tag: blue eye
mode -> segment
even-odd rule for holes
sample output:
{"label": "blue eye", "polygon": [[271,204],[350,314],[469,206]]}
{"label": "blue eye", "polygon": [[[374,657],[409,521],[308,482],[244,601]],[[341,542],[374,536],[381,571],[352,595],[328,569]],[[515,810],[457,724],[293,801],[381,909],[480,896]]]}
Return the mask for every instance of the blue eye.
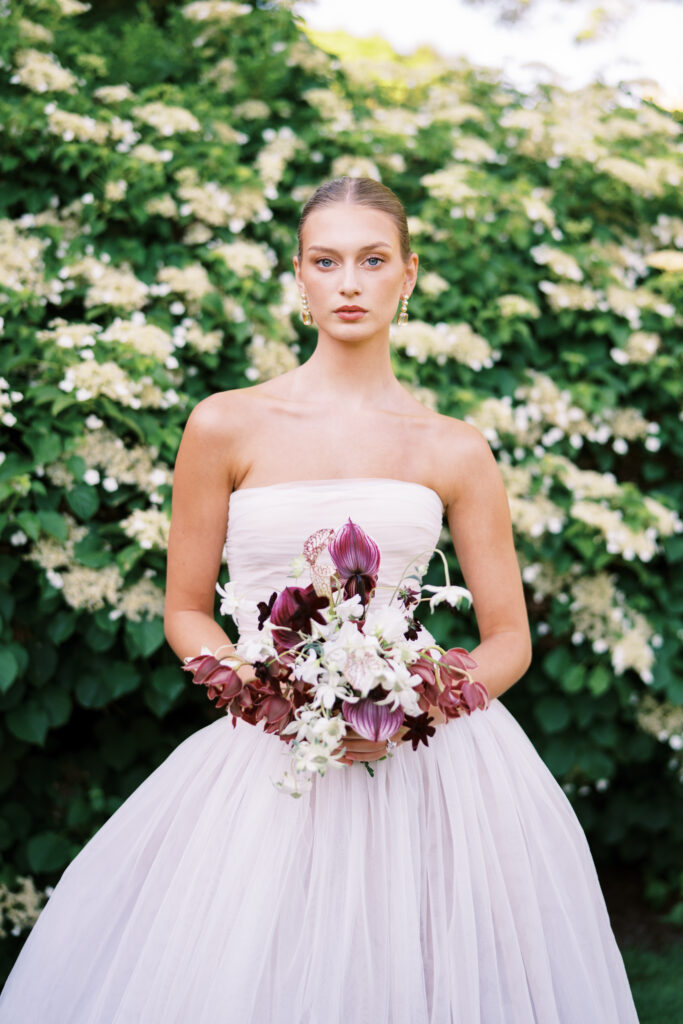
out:
{"label": "blue eye", "polygon": [[332,264],[332,260],[328,257],[324,257],[317,260],[316,263],[318,265],[324,265],[325,269]]}
{"label": "blue eye", "polygon": [[384,261],[382,258],[375,256],[370,256],[372,257],[368,257],[368,262],[372,261],[376,261],[370,264],[373,266],[377,266],[381,265]]}

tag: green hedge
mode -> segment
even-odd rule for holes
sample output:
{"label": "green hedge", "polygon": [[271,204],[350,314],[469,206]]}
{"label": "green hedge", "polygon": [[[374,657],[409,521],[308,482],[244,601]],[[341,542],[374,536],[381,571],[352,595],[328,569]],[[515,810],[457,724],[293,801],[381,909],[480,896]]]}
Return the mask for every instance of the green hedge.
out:
{"label": "green hedge", "polygon": [[[291,265],[299,207],[318,181],[343,172],[377,175],[405,199],[422,268],[409,323],[392,337],[394,372],[427,406],[478,424],[496,452],[508,489],[536,649],[532,669],[504,698],[572,800],[596,855],[637,863],[651,899],[664,907],[683,894],[681,607],[680,432],[683,223],[679,118],[630,92],[597,85],[574,94],[545,86],[526,96],[482,69],[404,61],[363,50],[343,63],[313,46],[286,4],[212,2],[87,10],[75,0],[38,0],[0,8],[0,415],[5,433],[0,456],[0,711],[0,847],[4,854],[0,891],[8,962],[39,909],[41,892],[129,794],[186,735],[215,719],[215,711],[182,673],[162,634],[163,590],[174,458],[190,409],[207,394],[271,377],[308,358],[315,338],[300,325]],[[438,611],[428,625],[447,642],[475,643],[475,629],[457,635],[448,613]],[[452,547],[445,532],[441,543],[458,578]]]}

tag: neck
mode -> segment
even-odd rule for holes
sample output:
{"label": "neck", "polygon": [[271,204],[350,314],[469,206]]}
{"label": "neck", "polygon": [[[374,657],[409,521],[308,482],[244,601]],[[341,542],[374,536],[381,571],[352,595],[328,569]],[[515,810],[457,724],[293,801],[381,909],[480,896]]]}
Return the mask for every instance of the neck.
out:
{"label": "neck", "polygon": [[374,406],[380,401],[394,394],[400,386],[391,365],[389,336],[387,332],[355,342],[338,340],[320,330],[316,347],[312,355],[296,372],[293,398],[302,400],[331,401],[343,401],[347,409],[361,409]]}

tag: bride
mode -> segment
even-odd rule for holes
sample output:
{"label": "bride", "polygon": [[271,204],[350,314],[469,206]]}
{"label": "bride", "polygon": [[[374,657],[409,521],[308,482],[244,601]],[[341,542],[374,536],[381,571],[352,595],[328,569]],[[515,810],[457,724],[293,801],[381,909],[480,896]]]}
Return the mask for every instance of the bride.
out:
{"label": "bride", "polygon": [[[340,178],[320,186],[303,209],[294,264],[305,323],[318,327],[317,347],[305,364],[270,381],[213,395],[200,402],[189,416],[175,465],[165,608],[165,636],[180,660],[233,647],[214,617],[215,587],[225,549],[231,580],[265,599],[286,584],[291,561],[311,531],[353,518],[374,537],[382,553],[381,581],[388,585],[410,557],[437,545],[444,513],[466,586],[471,592],[481,641],[471,653],[490,698],[489,707],[449,721],[434,708],[435,735],[413,751],[399,728],[388,741],[372,742],[349,730],[344,741],[344,767],[319,779],[300,801],[279,794],[268,778],[280,768],[283,746],[276,736],[226,715],[187,738],[111,817],[67,868],[34,927],[0,996],[0,1024],[554,1024],[637,1024],[637,1014],[584,833],[564,793],[499,697],[524,675],[531,661],[530,635],[505,490],[489,445],[473,425],[425,409],[402,387],[392,370],[389,333],[396,311],[403,323],[419,269],[401,203],[391,190],[368,178]],[[246,612],[239,615],[240,639],[257,634],[256,619]],[[373,777],[355,763],[385,759]]]}

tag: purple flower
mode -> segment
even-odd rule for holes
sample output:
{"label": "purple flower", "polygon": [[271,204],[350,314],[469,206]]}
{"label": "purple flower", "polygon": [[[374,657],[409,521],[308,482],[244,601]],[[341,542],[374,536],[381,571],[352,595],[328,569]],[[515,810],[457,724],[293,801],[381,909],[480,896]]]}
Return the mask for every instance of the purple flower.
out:
{"label": "purple flower", "polygon": [[342,708],[345,719],[359,735],[367,739],[377,742],[383,741],[389,737],[402,725],[404,718],[404,711],[400,708],[394,711],[390,710],[388,705],[379,705],[369,698],[363,698],[355,703],[343,701]]}
{"label": "purple flower", "polygon": [[343,584],[346,599],[358,593],[364,606],[367,602],[367,598],[375,588],[380,561],[380,553],[378,545],[356,524],[349,518],[346,523],[336,534],[329,546],[329,552]]}
{"label": "purple flower", "polygon": [[324,624],[325,620],[318,610],[328,605],[328,600],[324,595],[320,596],[316,594],[313,585],[304,588],[287,586],[274,601],[270,610],[270,621],[273,628],[273,639],[278,650],[287,650],[301,641],[300,632],[310,634],[312,620]]}

